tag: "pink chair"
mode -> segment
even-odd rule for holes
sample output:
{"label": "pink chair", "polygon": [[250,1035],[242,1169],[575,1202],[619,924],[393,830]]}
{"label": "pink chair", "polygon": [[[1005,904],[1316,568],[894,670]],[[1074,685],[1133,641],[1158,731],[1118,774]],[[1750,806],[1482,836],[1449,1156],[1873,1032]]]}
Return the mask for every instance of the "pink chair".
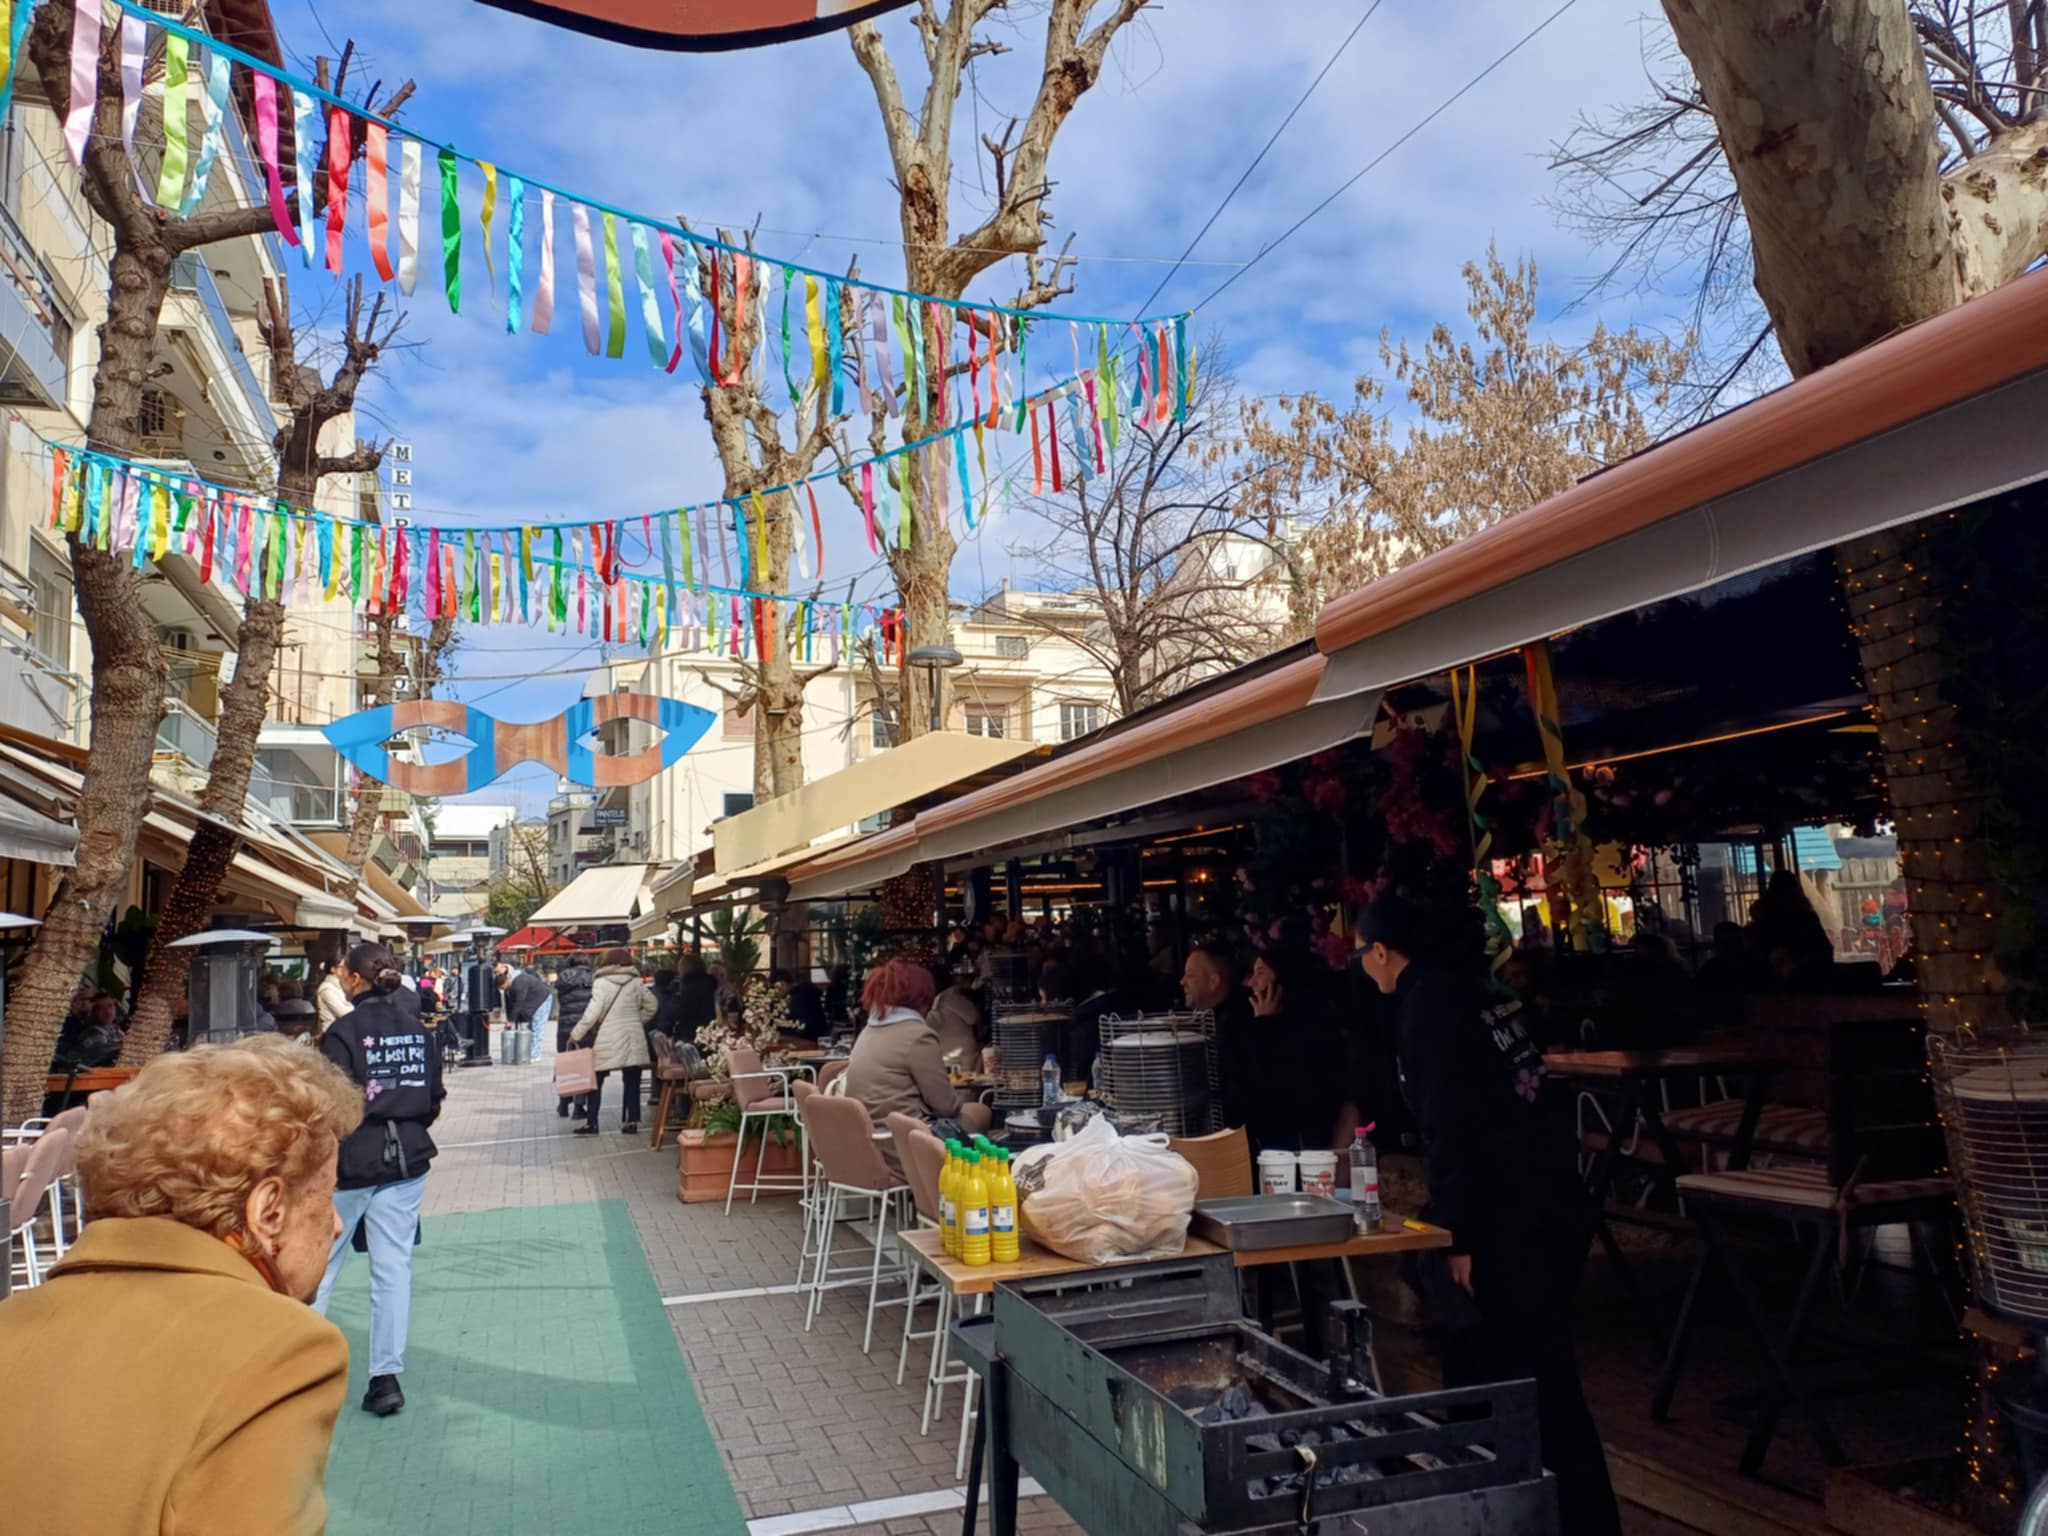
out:
{"label": "pink chair", "polygon": [[728,1052],[729,1079],[740,1110],[740,1124],[726,1208],[729,1215],[733,1197],[740,1188],[748,1188],[752,1205],[763,1188],[776,1193],[795,1189],[808,1195],[808,1154],[800,1147],[800,1172],[793,1181],[788,1175],[763,1175],[769,1127],[763,1124],[753,1181],[741,1184],[740,1169],[749,1121],[763,1121],[795,1115],[795,1102],[791,1094],[791,1068],[764,1068],[757,1052],[750,1047],[734,1046]]}
{"label": "pink chair", "polygon": [[[61,1259],[84,1222],[84,1206],[76,1175],[75,1141],[69,1164],[51,1188],[53,1234],[57,1257]],[[89,1100],[65,1110],[50,1121],[45,1131],[64,1129],[74,1137],[83,1129],[91,1104]]]}
{"label": "pink chair", "polygon": [[848,1063],[846,1059],[833,1059],[821,1063],[817,1070],[817,1085],[820,1090],[829,1090],[833,1082],[846,1071]]}
{"label": "pink chair", "polygon": [[[38,1252],[35,1229],[39,1212],[52,1185],[72,1168],[72,1133],[68,1130],[48,1129],[28,1149],[8,1149],[27,1153],[19,1162],[19,1178],[10,1192],[9,1264],[21,1274],[24,1286],[40,1285],[44,1268]],[[21,1266],[13,1266],[13,1241],[18,1238],[22,1244],[23,1260]]]}
{"label": "pink chair", "polygon": [[868,1107],[859,1100],[820,1093],[806,1095],[800,1112],[820,1167],[822,1206],[805,1328],[810,1331],[831,1276],[856,1274],[858,1265],[834,1270],[830,1260],[844,1203],[849,1199],[873,1202],[877,1212],[872,1233],[872,1254],[867,1269],[869,1295],[863,1353],[870,1352],[891,1214],[910,1188],[892,1173],[878,1148]]}

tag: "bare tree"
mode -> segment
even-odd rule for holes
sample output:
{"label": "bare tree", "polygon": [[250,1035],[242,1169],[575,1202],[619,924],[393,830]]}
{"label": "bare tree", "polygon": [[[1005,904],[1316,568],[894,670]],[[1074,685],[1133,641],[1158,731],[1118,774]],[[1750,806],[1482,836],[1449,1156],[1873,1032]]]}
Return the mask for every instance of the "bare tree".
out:
{"label": "bare tree", "polygon": [[1132,426],[1104,474],[1077,473],[1066,495],[1023,502],[1049,532],[1028,554],[1046,583],[1100,602],[1102,620],[1083,628],[1024,606],[1004,610],[1006,619],[1070,640],[1111,676],[1118,714],[1132,714],[1209,675],[1266,653],[1286,628],[1288,584],[1286,551],[1272,520],[1243,496],[1233,430],[1239,411],[1234,382],[1212,343],[1186,419]]}
{"label": "bare tree", "polygon": [[[166,669],[153,627],[140,600],[140,577],[129,561],[70,537],[75,596],[92,648],[90,760],[79,798],[77,860],[60,881],[12,991],[0,1116],[12,1122],[33,1113],[68,1002],[126,888],[149,799],[152,750],[164,708]],[[89,446],[114,456],[130,457],[138,442],[137,417],[173,264],[180,255],[213,243],[256,235],[273,227],[268,207],[230,208],[183,217],[153,205],[143,196],[123,139],[118,26],[103,30],[90,135],[84,153],[84,189],[91,210],[111,228],[109,311],[101,329],[87,433]],[[25,47],[50,101],[67,112],[70,104],[70,45],[74,22],[73,0],[49,0],[37,10]],[[375,108],[388,117],[411,92],[408,84]],[[315,188],[316,207],[324,208],[326,177]]]}
{"label": "bare tree", "polygon": [[[1111,41],[1146,7],[1147,0],[1050,0],[1046,7],[1042,76],[1027,114],[982,140],[994,166],[995,205],[977,227],[954,238],[949,211],[954,169],[954,116],[969,66],[976,58],[1007,51],[1007,44],[975,34],[1009,0],[920,0],[913,24],[921,46],[927,79],[923,96],[913,111],[877,24],[862,20],[848,29],[853,52],[872,84],[893,160],[908,288],[944,299],[960,299],[974,280],[1009,255],[1025,258],[1024,283],[1009,305],[1021,311],[1041,307],[1067,290],[1065,256],[1041,264],[1052,184],[1047,169],[1053,141],[1081,96],[1097,82]],[[942,519],[919,516],[910,545],[889,552],[908,628],[906,650],[944,642],[949,628],[949,576],[956,542]],[[949,310],[943,323],[921,312],[914,327],[928,389],[921,396],[905,382],[901,439],[909,443],[930,435],[939,391],[967,350],[952,333],[967,315]],[[943,672],[906,666],[901,669],[902,726],[912,736],[929,729],[933,678],[944,693]],[[983,340],[1000,350],[1016,350],[1017,326],[998,323]],[[879,452],[883,441],[882,402],[876,402],[870,440]],[[900,491],[907,456],[889,469]]]}
{"label": "bare tree", "polygon": [[[1701,418],[1722,401],[1810,371],[1894,330],[2010,280],[2048,249],[2048,195],[2038,171],[2048,141],[2048,8],[2028,0],[1891,0],[1818,19],[1792,0],[1731,12],[1685,0],[1665,4],[1676,38],[1658,34],[1646,48],[1647,100],[1583,117],[1552,159],[1560,177],[1554,205],[1567,222],[1613,252],[1592,291],[1692,288],[1692,326],[1706,349],[1688,413]],[[1736,155],[1725,151],[1721,122],[1739,124]],[[1888,253],[1874,268],[1864,265],[1872,250]]]}
{"label": "bare tree", "polygon": [[[1490,249],[1485,263],[1465,267],[1470,341],[1440,322],[1418,352],[1382,336],[1384,378],[1361,377],[1346,407],[1309,395],[1282,400],[1277,423],[1254,401],[1243,417],[1247,452],[1260,468],[1246,489],[1250,503],[1272,517],[1287,509],[1304,520],[1297,615],[1304,625],[1324,600],[1450,545],[1546,498],[1653,442],[1691,363],[1688,347],[1632,330],[1616,334],[1601,326],[1579,347],[1533,337],[1538,285],[1533,261],[1510,268]],[[1385,404],[1390,384],[1404,396],[1413,418],[1399,427]]]}
{"label": "bare tree", "polygon": [[[770,381],[762,357],[769,316],[769,262],[703,245],[696,248],[701,289],[716,298],[718,353],[710,360],[714,381],[702,389],[705,412],[724,474],[724,496],[742,508],[737,522],[729,506],[719,511],[734,531],[760,522],[762,566],[748,570],[752,589],[785,595],[791,591],[799,529],[811,516],[811,496],[777,488],[807,480],[834,439],[830,389],[820,379],[807,380],[795,400],[791,439],[787,442],[774,394],[784,386]],[[755,628],[757,645],[740,667],[734,688],[699,670],[740,716],[754,715],[754,793],[759,804],[803,785],[802,738],[805,687],[822,669],[800,671],[795,664],[796,609],[794,604],[763,601],[758,612],[743,611],[742,620]],[[842,350],[853,346],[856,310],[849,304],[841,310]],[[801,312],[804,304],[785,291],[785,302]],[[784,272],[783,283],[802,283],[803,277]],[[719,230],[719,239],[733,246],[731,232]]]}
{"label": "bare tree", "polygon": [[519,822],[505,828],[506,848],[505,870],[489,889],[485,917],[490,924],[514,931],[526,925],[533,913],[557,892],[548,870],[549,836],[545,822]]}
{"label": "bare tree", "polygon": [[[137,1064],[161,1051],[168,1039],[175,1002],[184,993],[190,952],[168,946],[206,927],[221,884],[243,840],[231,827],[240,825],[261,729],[268,709],[272,666],[285,629],[285,595],[264,596],[260,584],[247,600],[238,633],[236,672],[222,695],[217,744],[200,804],[209,817],[199,824],[161,913],[144,966],[122,1055]],[[327,452],[322,441],[331,425],[353,415],[358,388],[395,337],[403,317],[383,318],[385,296],[380,292],[364,314],[362,277],[349,282],[341,354],[330,379],[300,359],[300,344],[291,322],[289,289],[282,277],[267,284],[263,336],[272,360],[273,389],[287,413],[273,441],[279,457],[278,500],[293,508],[313,506],[319,483],[329,476],[375,473],[384,457],[385,446],[358,440],[344,453]]]}

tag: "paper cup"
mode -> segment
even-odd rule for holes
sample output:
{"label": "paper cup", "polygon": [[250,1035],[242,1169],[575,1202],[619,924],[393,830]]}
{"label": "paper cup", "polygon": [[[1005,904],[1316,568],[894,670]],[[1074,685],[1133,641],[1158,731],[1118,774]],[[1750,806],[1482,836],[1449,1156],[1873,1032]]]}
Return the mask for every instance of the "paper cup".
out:
{"label": "paper cup", "polygon": [[1259,1154],[1258,1163],[1261,1192],[1265,1194],[1290,1194],[1296,1192],[1298,1159],[1295,1154],[1283,1151],[1264,1151]]}
{"label": "paper cup", "polygon": [[1305,1193],[1333,1198],[1336,1188],[1338,1154],[1329,1151],[1305,1152],[1298,1155],[1301,1190]]}

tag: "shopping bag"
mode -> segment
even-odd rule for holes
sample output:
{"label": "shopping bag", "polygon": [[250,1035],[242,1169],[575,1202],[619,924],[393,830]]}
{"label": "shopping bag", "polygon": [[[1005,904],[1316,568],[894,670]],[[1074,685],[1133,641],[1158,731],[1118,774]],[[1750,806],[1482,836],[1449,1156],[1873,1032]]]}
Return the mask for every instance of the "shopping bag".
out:
{"label": "shopping bag", "polygon": [[568,1097],[594,1091],[597,1087],[594,1048],[581,1048],[558,1052],[554,1062],[554,1082],[559,1096]]}

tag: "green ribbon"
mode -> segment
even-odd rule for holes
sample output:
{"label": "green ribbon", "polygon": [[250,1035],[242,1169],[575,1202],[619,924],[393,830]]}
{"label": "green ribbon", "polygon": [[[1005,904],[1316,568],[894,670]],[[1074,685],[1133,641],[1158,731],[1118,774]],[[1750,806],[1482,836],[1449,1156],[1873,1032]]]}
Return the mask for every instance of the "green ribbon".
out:
{"label": "green ribbon", "polygon": [[695,589],[691,540],[692,536],[689,509],[678,509],[678,536],[680,540],[685,586]]}
{"label": "green ribbon", "polygon": [[189,83],[189,40],[176,33],[167,33],[165,42],[164,129],[165,139],[156,200],[164,208],[176,207],[182,193],[188,166],[187,127]]}
{"label": "green ribbon", "polygon": [[442,148],[438,156],[441,186],[442,234],[446,295],[452,312],[459,313],[461,296],[460,263],[461,234],[458,195],[458,158],[451,148]]}
{"label": "green ribbon", "polygon": [[1030,322],[1020,317],[1018,321],[1018,390],[1014,431],[1021,434],[1025,431],[1029,402],[1027,357]]}
{"label": "green ribbon", "polygon": [[363,593],[364,527],[359,524],[352,529],[350,563],[350,591],[353,598],[360,599]]}
{"label": "green ribbon", "polygon": [[1117,360],[1109,347],[1108,327],[1098,327],[1097,385],[1096,391],[1098,415],[1106,425],[1109,445],[1112,455],[1117,450],[1119,433],[1120,415],[1116,408],[1117,403],[1115,366]]}
{"label": "green ribbon", "polygon": [[793,376],[790,318],[789,308],[791,292],[795,279],[794,268],[785,264],[782,268],[783,284],[781,318],[781,333],[782,357],[786,382],[792,407],[800,403],[800,391]]}
{"label": "green ribbon", "polygon": [[469,577],[466,595],[466,610],[468,619],[472,622],[481,622],[481,583],[478,579],[477,549],[474,531],[464,531],[464,568]]}
{"label": "green ribbon", "polygon": [[608,329],[606,356],[613,359],[622,358],[625,333],[622,275],[620,264],[616,216],[607,210],[603,215],[608,314]]}
{"label": "green ribbon", "polygon": [[561,529],[554,529],[552,536],[552,553],[550,607],[555,625],[560,626],[566,623],[567,604],[564,576],[563,535]]}

